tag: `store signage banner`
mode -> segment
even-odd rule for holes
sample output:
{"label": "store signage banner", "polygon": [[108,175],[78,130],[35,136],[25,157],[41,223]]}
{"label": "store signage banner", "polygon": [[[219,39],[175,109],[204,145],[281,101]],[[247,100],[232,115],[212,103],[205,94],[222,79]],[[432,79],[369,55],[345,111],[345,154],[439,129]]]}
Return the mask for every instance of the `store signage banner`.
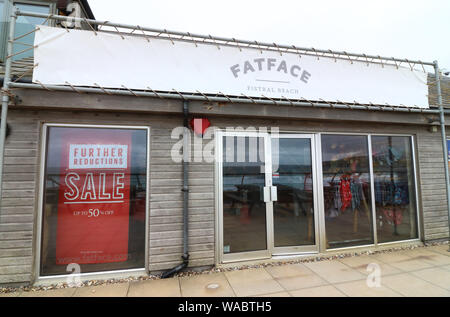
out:
{"label": "store signage banner", "polygon": [[66,135],[63,141],[61,160],[60,186],[57,219],[56,264],[79,263],[77,264],[120,262],[128,260],[128,237],[130,201],[130,171],[131,131],[122,131],[118,134],[110,135],[100,131],[96,135],[86,134]]}
{"label": "store signage banner", "polygon": [[428,108],[428,97],[427,74],[422,71],[413,71],[406,65],[402,67],[354,62],[344,59],[338,59],[265,51],[241,47],[231,47],[183,41],[158,39],[149,39],[137,36],[122,36],[118,34],[76,30],[40,26],[36,32],[34,57],[36,66],[33,76],[34,82],[43,84],[85,86],[112,88],[129,88],[129,89],[211,94],[225,94],[231,96],[243,96],[258,97],[336,101],[366,104],[405,106]]}

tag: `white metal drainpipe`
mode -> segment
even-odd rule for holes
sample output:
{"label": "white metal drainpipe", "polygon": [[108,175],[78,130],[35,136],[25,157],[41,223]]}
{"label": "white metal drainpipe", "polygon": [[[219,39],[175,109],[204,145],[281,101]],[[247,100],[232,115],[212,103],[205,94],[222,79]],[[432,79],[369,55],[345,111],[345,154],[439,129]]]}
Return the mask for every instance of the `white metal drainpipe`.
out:
{"label": "white metal drainpipe", "polygon": [[[437,61],[434,61],[435,76],[436,82],[437,96],[439,108],[440,116],[441,134],[442,140],[445,169],[446,190],[447,194],[447,207],[448,217],[449,237],[450,241],[450,187],[449,180],[448,157],[448,152],[446,132],[445,124],[445,120],[442,96],[441,92],[440,79],[440,73],[438,63]],[[448,251],[450,252],[450,242]]]}
{"label": "white metal drainpipe", "polygon": [[[14,38],[16,21],[17,18],[15,6],[14,8],[9,25],[9,34],[7,46],[7,57],[5,65],[5,73],[3,85],[3,90],[1,114],[0,131],[0,211],[3,197],[3,181],[4,153],[6,134],[7,120],[9,97],[9,95],[5,93],[9,90],[9,86],[11,78],[11,73],[12,57],[11,57],[13,49],[13,43]],[[10,1],[12,5],[12,0],[10,0]]]}

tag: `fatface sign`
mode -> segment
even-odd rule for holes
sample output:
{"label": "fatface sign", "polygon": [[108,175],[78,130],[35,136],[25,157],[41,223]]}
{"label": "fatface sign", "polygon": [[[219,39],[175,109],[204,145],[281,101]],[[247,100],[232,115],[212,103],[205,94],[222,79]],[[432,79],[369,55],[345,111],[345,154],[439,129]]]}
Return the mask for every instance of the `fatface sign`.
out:
{"label": "fatface sign", "polygon": [[[299,78],[303,83],[308,83],[308,80],[311,74],[305,70],[302,71],[302,68],[296,64],[288,66],[285,60],[278,61],[277,59],[273,58],[258,58],[251,61],[245,61],[243,65],[243,73],[244,75],[248,73],[257,71],[261,72],[266,71],[272,71],[283,72],[284,74],[288,74],[295,78]],[[240,65],[236,64],[230,68],[235,78],[238,78],[241,71]]]}
{"label": "fatface sign", "polygon": [[56,246],[56,263],[62,265],[73,263],[83,264],[90,263],[99,263],[120,262],[128,260],[128,236],[130,204],[130,163],[131,135],[129,131],[121,131],[120,134],[111,136],[101,132],[97,135],[67,135],[64,140],[64,145],[62,151]]}
{"label": "fatface sign", "polygon": [[35,37],[35,67],[32,81],[44,84],[86,86],[128,89],[210,94],[217,95],[261,97],[300,100],[304,99],[370,104],[419,107],[428,108],[428,100],[427,73],[420,71],[412,70],[408,67],[401,67],[328,58],[260,50],[240,47],[220,46],[196,42],[159,39],[148,40],[144,37],[113,34],[79,30],[68,30],[40,25]]}

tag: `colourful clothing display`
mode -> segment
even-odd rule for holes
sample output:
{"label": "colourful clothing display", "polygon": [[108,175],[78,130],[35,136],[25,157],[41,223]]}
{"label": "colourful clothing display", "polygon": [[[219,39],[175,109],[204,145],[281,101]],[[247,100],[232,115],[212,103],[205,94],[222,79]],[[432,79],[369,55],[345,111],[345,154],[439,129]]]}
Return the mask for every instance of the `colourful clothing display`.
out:
{"label": "colourful clothing display", "polygon": [[340,182],[340,186],[339,186],[342,205],[341,207],[341,211],[345,211],[350,205],[352,201],[351,182],[349,175],[343,175],[341,178]]}

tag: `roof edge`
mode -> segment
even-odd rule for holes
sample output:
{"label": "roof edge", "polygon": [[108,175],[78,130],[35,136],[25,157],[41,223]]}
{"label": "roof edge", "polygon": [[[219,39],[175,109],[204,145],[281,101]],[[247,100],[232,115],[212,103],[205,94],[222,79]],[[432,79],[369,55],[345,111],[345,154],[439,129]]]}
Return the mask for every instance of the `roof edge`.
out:
{"label": "roof edge", "polygon": [[89,19],[95,20],[95,17],[89,4],[87,0],[80,0],[81,3],[86,12],[87,15]]}

